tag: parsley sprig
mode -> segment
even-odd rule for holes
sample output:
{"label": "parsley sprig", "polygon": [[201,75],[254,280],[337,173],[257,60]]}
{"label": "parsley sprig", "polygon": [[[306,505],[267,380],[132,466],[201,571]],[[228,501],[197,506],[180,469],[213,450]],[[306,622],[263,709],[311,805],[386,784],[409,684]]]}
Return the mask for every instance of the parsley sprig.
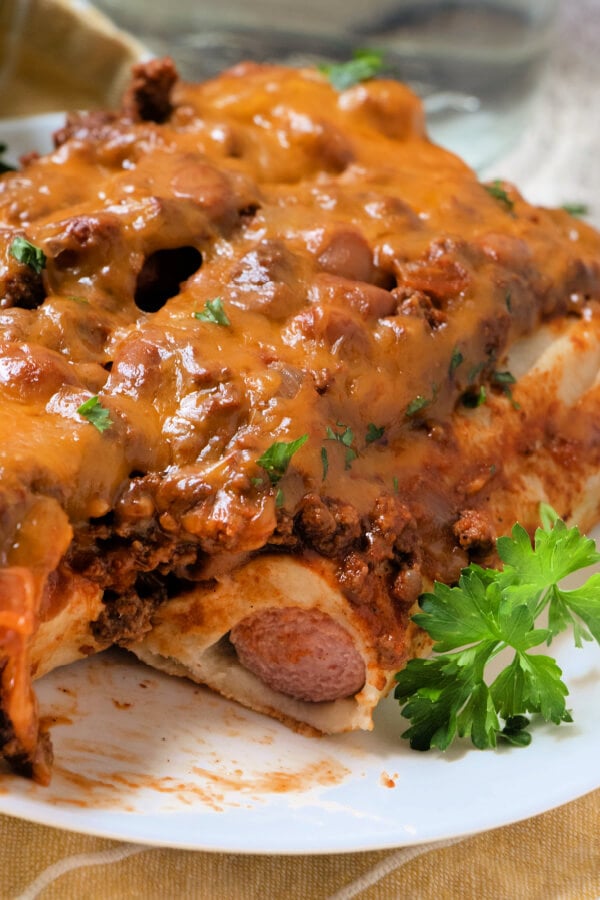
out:
{"label": "parsley sprig", "polygon": [[344,458],[346,470],[350,469],[353,461],[359,456],[354,446],[354,434],[352,428],[338,421],[335,425],[343,430],[339,432],[334,431],[330,426],[326,426],[326,436],[325,440],[338,442],[345,447]]}
{"label": "parsley sprig", "polygon": [[[464,570],[457,586],[450,587],[436,582],[433,592],[423,596],[422,611],[413,618],[434,640],[434,657],[410,661],[405,669],[396,676],[395,696],[404,706],[402,712],[413,724],[403,735],[414,749],[447,748],[456,737],[470,737],[476,747],[483,749],[496,746],[498,738],[523,746],[530,742],[528,714],[539,714],[545,720],[556,724],[573,721],[564,701],[568,693],[560,668],[552,657],[529,651],[551,641],[557,634],[571,627],[576,647],[593,638],[600,643],[600,574],[593,574],[582,587],[567,591],[559,585],[564,577],[600,561],[593,540],[581,535],[576,527],[568,528],[546,504],[541,507],[543,527],[536,530],[533,547],[525,529],[515,524],[511,536],[497,540],[497,551],[504,564],[503,570],[485,569],[473,564]],[[513,650],[513,659],[490,684],[485,680],[486,665],[503,650]],[[543,611],[548,610],[548,627],[538,627],[535,622]]]}

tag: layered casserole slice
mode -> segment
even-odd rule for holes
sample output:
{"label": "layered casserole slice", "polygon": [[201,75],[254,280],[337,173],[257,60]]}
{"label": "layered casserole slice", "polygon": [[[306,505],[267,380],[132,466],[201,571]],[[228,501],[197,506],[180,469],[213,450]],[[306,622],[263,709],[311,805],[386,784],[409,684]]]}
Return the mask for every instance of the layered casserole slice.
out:
{"label": "layered casserole slice", "polygon": [[397,83],[377,79],[339,92],[319,72],[244,64],[201,86],[181,83],[168,59],[137,67],[120,111],[71,116],[48,157],[29,156],[0,182],[0,747],[14,768],[45,782],[50,772],[50,743],[39,730],[32,680],[57,667],[117,643],[158,668],[204,682],[229,697],[302,728],[328,732],[372,727],[371,712],[407,659],[427,651],[427,641],[410,620],[422,590],[435,579],[452,584],[469,560],[490,561],[495,538],[518,521],[532,529],[541,499],[585,528],[597,520],[600,494],[600,236],[564,211],[534,208],[508,183],[482,184],[466,165],[428,140],[418,99]]}

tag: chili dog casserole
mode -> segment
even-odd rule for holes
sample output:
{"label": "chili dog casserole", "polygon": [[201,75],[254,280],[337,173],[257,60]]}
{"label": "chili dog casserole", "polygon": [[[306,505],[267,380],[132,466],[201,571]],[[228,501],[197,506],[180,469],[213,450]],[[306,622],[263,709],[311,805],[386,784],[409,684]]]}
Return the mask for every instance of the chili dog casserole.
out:
{"label": "chili dog casserole", "polygon": [[465,164],[427,139],[420,102],[401,84],[376,79],[338,92],[320,72],[244,64],[201,86],[181,83],[169,59],[137,66],[120,111],[71,115],[47,157],[30,156],[0,180],[0,748],[14,769],[47,783],[51,766],[51,742],[40,730],[32,681],[52,669],[117,644],[155,667],[205,683],[227,696],[305,730],[331,732],[372,727],[371,713],[407,659],[428,651],[427,639],[411,621],[420,594],[434,579],[453,584],[468,561],[490,562],[495,539],[517,520],[532,529],[541,499],[585,528],[598,520],[600,436],[600,236],[564,211],[533,208],[511,184],[482,184]]}

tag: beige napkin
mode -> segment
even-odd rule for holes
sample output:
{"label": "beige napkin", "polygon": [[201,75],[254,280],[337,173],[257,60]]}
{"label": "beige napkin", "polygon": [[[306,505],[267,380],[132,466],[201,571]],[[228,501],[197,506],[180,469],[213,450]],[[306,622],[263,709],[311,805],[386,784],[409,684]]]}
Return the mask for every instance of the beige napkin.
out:
{"label": "beige napkin", "polygon": [[[514,898],[526,900],[596,900],[600,895],[600,790],[563,807],[526,821],[454,843],[389,851],[306,857],[273,857],[193,852],[141,847],[56,830],[0,816],[0,897],[12,900],[98,900],[186,898],[205,900],[348,900],[355,897],[365,900],[429,900],[471,900]],[[425,799],[435,816],[435,797]]]}

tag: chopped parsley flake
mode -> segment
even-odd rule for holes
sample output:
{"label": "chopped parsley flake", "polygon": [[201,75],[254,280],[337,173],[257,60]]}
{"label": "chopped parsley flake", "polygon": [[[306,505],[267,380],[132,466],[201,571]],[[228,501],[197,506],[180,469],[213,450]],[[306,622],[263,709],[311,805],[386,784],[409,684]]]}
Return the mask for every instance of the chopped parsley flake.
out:
{"label": "chopped parsley flake", "polygon": [[231,323],[224,310],[221,298],[217,297],[206,301],[203,310],[194,312],[194,318],[201,321],[209,322],[223,326],[230,326]]}
{"label": "chopped parsley flake", "polygon": [[450,363],[449,370],[450,375],[453,375],[457,368],[461,365],[464,360],[464,357],[461,351],[456,347],[453,350]]}
{"label": "chopped parsley flake", "polygon": [[505,189],[501,180],[497,179],[490,183],[483,185],[486,191],[495,199],[502,203],[508,211],[512,212],[514,208],[514,201],[509,196]]}
{"label": "chopped parsley flake", "polygon": [[9,249],[10,254],[18,261],[28,266],[38,274],[42,272],[46,265],[46,257],[42,249],[33,244],[22,236],[18,236],[13,239]]}
{"label": "chopped parsley flake", "polygon": [[570,215],[578,217],[587,215],[589,211],[589,208],[587,204],[579,203],[568,203],[562,205],[562,209],[570,214]]}
{"label": "chopped parsley flake", "polygon": [[500,384],[515,384],[516,380],[514,376],[508,371],[496,371],[492,373],[492,379],[495,383]]}
{"label": "chopped parsley flake", "polygon": [[344,430],[341,432],[336,432],[329,426],[326,427],[326,440],[336,441],[342,444],[345,448],[345,469],[347,470],[351,468],[352,463],[359,455],[352,445],[354,441],[354,434],[351,428],[338,421],[336,425]]}
{"label": "chopped parsley flake", "polygon": [[421,410],[433,404],[438,396],[439,386],[437,383],[432,383],[432,396],[429,398],[422,395],[417,395],[407,406],[405,412],[405,416],[412,417],[418,413]]}
{"label": "chopped parsley flake", "polygon": [[353,54],[353,58],[347,62],[341,63],[324,64],[319,67],[319,71],[326,75],[334,88],[339,91],[345,90],[359,83],[370,79],[380,72],[383,65],[383,56],[380,52],[366,49],[357,49]]}
{"label": "chopped parsley flake", "polygon": [[487,362],[483,361],[471,367],[468,374],[468,379],[469,383],[473,383],[478,377],[481,373],[485,367],[486,363]]}
{"label": "chopped parsley flake", "polygon": [[327,451],[325,447],[322,447],[321,450],[322,474],[322,480],[325,481],[328,473],[329,467],[329,463]]}
{"label": "chopped parsley flake", "polygon": [[385,426],[377,427],[374,423],[370,423],[367,425],[366,440],[367,443],[371,443],[380,440],[383,436],[385,432]]}
{"label": "chopped parsley flake", "polygon": [[425,397],[422,395],[417,395],[406,407],[405,415],[409,417],[413,416],[422,409],[430,405],[431,401],[430,399]]}
{"label": "chopped parsley flake", "polygon": [[486,402],[487,396],[485,386],[482,385],[477,393],[469,392],[465,393],[462,397],[462,401],[463,405],[469,408],[476,408],[482,405]]}
{"label": "chopped parsley flake", "polygon": [[257,461],[258,465],[265,470],[272,485],[276,485],[286,472],[293,455],[305,444],[308,439],[308,435],[306,434],[298,438],[289,442],[274,442]]}
{"label": "chopped parsley flake", "polygon": [[515,377],[508,371],[496,371],[492,373],[492,382],[502,387],[505,394],[509,399],[514,409],[520,409],[520,404],[514,400],[510,386],[516,383]]}
{"label": "chopped parsley flake", "polygon": [[78,407],[77,411],[79,415],[86,419],[101,433],[109,429],[113,423],[110,417],[109,410],[102,406],[98,396],[93,396]]}

